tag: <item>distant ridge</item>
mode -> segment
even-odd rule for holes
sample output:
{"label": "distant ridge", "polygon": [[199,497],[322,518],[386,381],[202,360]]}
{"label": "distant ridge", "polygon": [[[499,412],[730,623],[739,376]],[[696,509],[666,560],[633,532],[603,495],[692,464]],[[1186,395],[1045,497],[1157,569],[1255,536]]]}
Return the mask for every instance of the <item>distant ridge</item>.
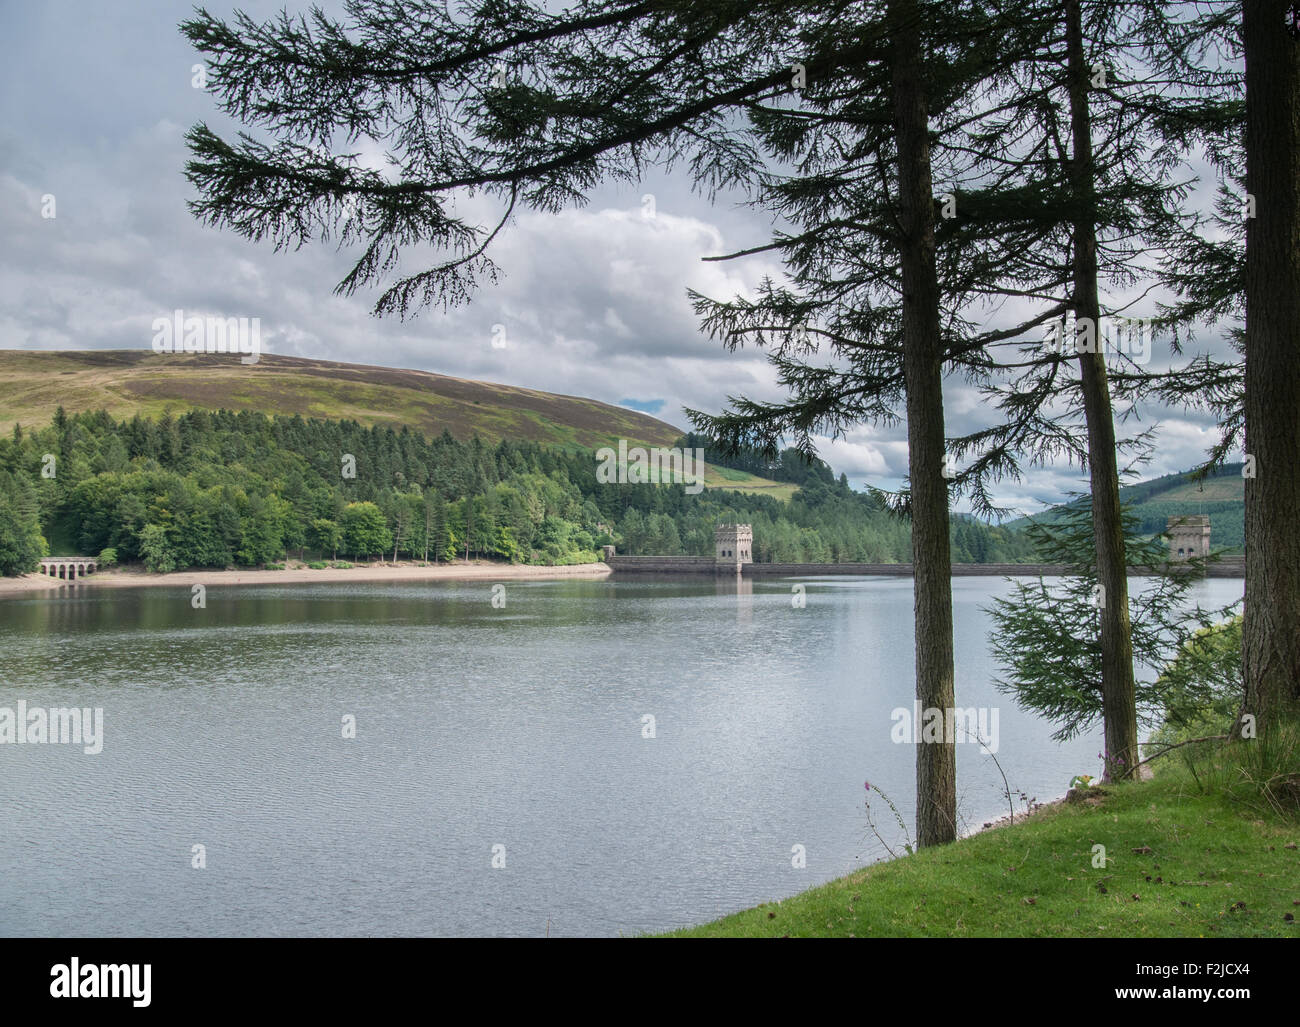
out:
{"label": "distant ridge", "polygon": [[[1235,553],[1244,552],[1244,481],[1241,475],[1242,463],[1231,463],[1215,469],[1201,482],[1190,480],[1191,472],[1172,473],[1121,488],[1121,501],[1129,505],[1139,521],[1139,531],[1148,535],[1164,530],[1169,517],[1205,514],[1211,517],[1211,541],[1213,548]],[[1022,529],[1030,520],[1051,523],[1060,518],[1070,504],[1064,504],[1032,516],[1007,522],[1007,528]]]}
{"label": "distant ridge", "polygon": [[117,417],[196,408],[244,410],[335,419],[348,418],[367,424],[409,425],[435,435],[446,429],[461,439],[476,433],[492,443],[504,437],[592,447],[623,437],[658,445],[671,445],[684,431],[647,414],[593,400],[418,371],[266,354],[254,365],[242,365],[235,356],[196,354],[157,355],[149,351],[0,351],[0,428],[9,429],[15,421],[44,424],[61,404],[68,412],[104,408]]}

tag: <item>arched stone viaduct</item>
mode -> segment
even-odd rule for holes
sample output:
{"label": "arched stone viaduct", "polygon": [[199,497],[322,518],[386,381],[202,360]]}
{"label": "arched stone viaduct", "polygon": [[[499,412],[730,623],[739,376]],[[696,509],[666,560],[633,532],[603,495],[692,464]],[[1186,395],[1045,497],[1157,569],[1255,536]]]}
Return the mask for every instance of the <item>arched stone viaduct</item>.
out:
{"label": "arched stone viaduct", "polygon": [[75,580],[97,571],[97,559],[90,557],[51,557],[40,560],[40,571],[42,575],[63,580]]}

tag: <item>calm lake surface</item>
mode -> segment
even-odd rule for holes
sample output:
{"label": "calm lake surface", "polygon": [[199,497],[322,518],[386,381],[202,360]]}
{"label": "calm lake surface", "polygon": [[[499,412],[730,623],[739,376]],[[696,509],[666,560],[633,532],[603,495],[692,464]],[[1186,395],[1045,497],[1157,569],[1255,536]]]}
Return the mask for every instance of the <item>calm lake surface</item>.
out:
{"label": "calm lake surface", "polygon": [[[807,608],[792,608],[791,579],[717,583],[701,579],[506,582],[504,608],[494,608],[488,582],[211,588],[205,609],[192,609],[189,589],[71,589],[55,597],[0,599],[0,706],[103,707],[104,749],[94,756],[73,745],[0,745],[0,935],[616,935],[684,926],[808,888],[885,855],[866,823],[864,781],[886,792],[913,826],[914,748],[891,742],[891,710],[913,705],[912,582],[908,578],[806,578]],[[1099,732],[1063,745],[1050,741],[1051,725],[1021,712],[993,687],[984,606],[1009,589],[1001,578],[954,578],[958,705],[998,709],[998,757],[1013,787],[1043,801],[1063,794],[1073,774],[1099,772]],[[957,746],[962,825],[972,829],[1006,810],[998,768],[975,744]],[[1241,579],[1213,579],[1197,584],[1194,597],[1206,606],[1240,598]],[[887,808],[873,802],[874,819],[893,845],[899,835]],[[206,847],[206,868],[190,867],[195,845]],[[356,738],[343,738],[343,717],[355,716]],[[792,866],[797,844],[806,851],[806,867]]]}

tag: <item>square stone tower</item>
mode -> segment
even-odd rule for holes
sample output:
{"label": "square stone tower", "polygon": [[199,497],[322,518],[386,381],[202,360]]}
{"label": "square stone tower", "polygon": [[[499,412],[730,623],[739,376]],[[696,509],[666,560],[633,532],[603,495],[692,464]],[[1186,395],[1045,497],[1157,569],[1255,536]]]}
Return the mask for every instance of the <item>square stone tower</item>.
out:
{"label": "square stone tower", "polygon": [[715,557],[718,568],[733,567],[738,573],[743,564],[752,563],[752,526],[747,524],[719,524],[715,530]]}
{"label": "square stone tower", "polygon": [[1186,515],[1169,517],[1167,523],[1167,533],[1169,537],[1169,562],[1185,561],[1192,557],[1205,558],[1210,555],[1210,519],[1208,515]]}

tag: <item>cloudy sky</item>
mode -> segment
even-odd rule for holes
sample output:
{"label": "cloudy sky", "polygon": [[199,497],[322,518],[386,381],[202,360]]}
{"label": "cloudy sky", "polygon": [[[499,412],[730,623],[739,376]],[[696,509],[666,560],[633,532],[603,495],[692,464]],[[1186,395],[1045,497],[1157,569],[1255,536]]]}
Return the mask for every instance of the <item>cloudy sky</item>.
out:
{"label": "cloudy sky", "polygon": [[[700,332],[686,297],[688,286],[716,298],[746,293],[779,267],[768,258],[705,264],[700,258],[764,242],[770,233],[766,219],[726,197],[712,204],[692,193],[684,177],[660,177],[594,193],[588,206],[555,216],[521,213],[492,251],[505,273],[497,286],[486,285],[467,308],[426,310],[413,320],[376,320],[369,312],[375,294],[338,298],[332,290],[350,267],[348,253],[318,245],[286,253],[199,225],[185,208],[193,190],[183,177],[185,130],[203,120],[227,137],[233,133],[207,93],[192,86],[192,66],[200,59],[176,30],[192,6],[163,0],[0,2],[0,349],[148,349],[153,319],[178,308],[195,313],[261,317],[263,347],[280,354],[425,370],[595,398],[642,409],[684,427],[683,406],[717,411],[734,395],[780,399],[767,363],[751,350],[730,354]],[[904,429],[863,428],[823,446],[821,455],[856,486],[897,487],[907,467]],[[1147,476],[1187,469],[1198,461],[1215,438],[1211,420],[1174,411],[1148,410],[1140,428],[1159,422],[1163,430]],[[1084,485],[1077,466],[1040,469],[1022,483],[1004,483],[999,500],[1028,513]],[[981,399],[958,381],[946,386],[949,435],[979,424]],[[259,19],[275,13],[284,3],[215,1],[206,6],[218,16],[240,7]],[[506,347],[492,346],[492,328],[505,325]],[[40,216],[47,194],[55,199],[55,218]],[[1152,366],[1168,361],[1168,351],[1157,342]],[[1202,337],[1200,346],[1222,353],[1218,340]],[[653,196],[654,217],[646,217],[646,194]]]}

